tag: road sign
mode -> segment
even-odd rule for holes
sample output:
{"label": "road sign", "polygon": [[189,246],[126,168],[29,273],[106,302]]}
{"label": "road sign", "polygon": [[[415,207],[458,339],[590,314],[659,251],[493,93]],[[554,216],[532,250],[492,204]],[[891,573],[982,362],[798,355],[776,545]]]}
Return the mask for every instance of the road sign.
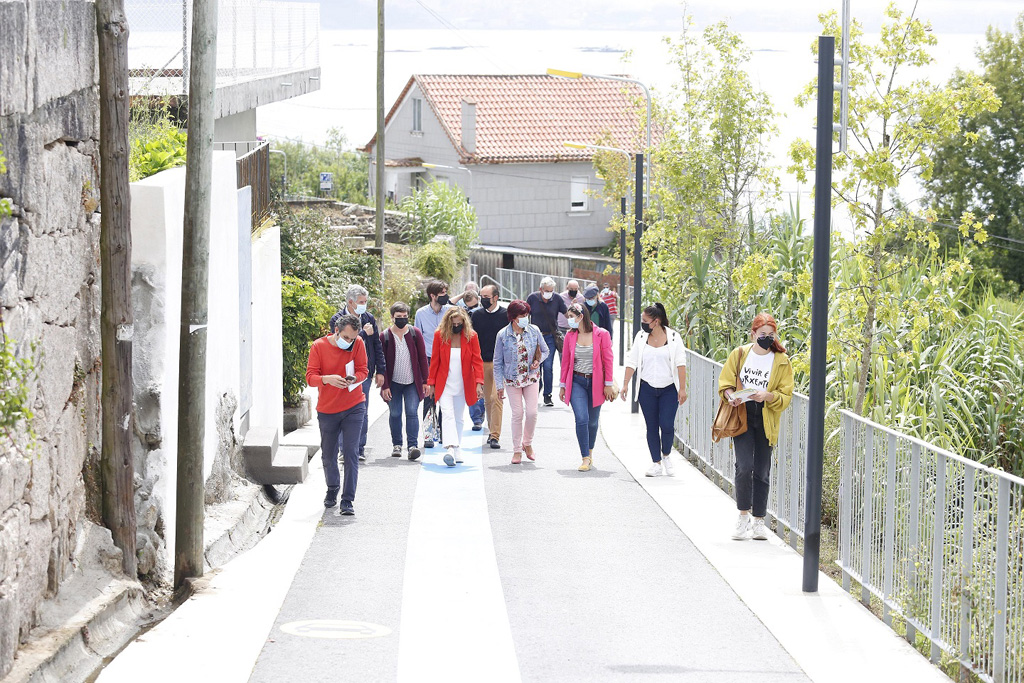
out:
{"label": "road sign", "polygon": [[333,190],[333,173],[329,172],[322,172],[319,174],[320,182],[320,190],[329,192]]}

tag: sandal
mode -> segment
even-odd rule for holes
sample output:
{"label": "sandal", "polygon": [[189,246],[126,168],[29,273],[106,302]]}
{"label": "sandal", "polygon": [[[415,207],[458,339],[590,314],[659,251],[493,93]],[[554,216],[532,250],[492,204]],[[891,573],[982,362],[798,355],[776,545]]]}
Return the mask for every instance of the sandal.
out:
{"label": "sandal", "polygon": [[511,464],[521,464],[521,455],[523,455],[519,452],[515,452],[512,459]]}
{"label": "sandal", "polygon": [[528,445],[523,447],[527,458],[531,461],[535,461],[534,453],[533,450],[532,445]]}

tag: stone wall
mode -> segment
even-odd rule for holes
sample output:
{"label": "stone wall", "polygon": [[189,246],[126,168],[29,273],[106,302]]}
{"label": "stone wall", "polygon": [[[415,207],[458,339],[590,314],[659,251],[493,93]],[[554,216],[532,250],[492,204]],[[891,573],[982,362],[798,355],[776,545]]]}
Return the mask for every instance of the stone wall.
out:
{"label": "stone wall", "polygon": [[94,468],[100,443],[99,416],[99,220],[96,211],[98,196],[98,82],[94,4],[77,0],[8,0],[0,3],[0,141],[7,159],[7,173],[0,177],[0,196],[12,199],[14,214],[0,224],[0,307],[6,331],[21,353],[35,355],[39,376],[29,387],[34,412],[35,446],[20,438],[16,445],[0,440],[0,678],[10,669],[16,648],[37,622],[39,605],[45,597],[55,595],[71,571],[78,534],[84,518],[98,509]]}

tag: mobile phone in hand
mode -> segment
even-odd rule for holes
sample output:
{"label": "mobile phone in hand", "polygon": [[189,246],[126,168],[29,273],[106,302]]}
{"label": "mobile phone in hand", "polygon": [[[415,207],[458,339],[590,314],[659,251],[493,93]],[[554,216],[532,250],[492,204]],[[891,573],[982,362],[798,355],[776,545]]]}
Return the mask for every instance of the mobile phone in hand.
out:
{"label": "mobile phone in hand", "polygon": [[356,378],[354,376],[350,375],[349,375],[345,377],[345,380],[351,383],[354,382],[355,382]]}

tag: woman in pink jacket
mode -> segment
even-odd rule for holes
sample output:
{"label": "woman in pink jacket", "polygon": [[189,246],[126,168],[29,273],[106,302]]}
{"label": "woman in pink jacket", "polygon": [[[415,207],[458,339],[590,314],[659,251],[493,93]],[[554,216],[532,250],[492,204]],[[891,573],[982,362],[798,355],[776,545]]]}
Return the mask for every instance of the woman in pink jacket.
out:
{"label": "woman in pink jacket", "polygon": [[606,400],[614,400],[616,393],[614,386],[613,357],[610,334],[605,330],[596,326],[580,304],[574,302],[565,314],[570,330],[565,336],[561,356],[560,399],[571,406],[575,415],[576,433],[582,456],[582,464],[578,469],[584,473],[592,468],[593,449],[596,442],[601,404]]}

